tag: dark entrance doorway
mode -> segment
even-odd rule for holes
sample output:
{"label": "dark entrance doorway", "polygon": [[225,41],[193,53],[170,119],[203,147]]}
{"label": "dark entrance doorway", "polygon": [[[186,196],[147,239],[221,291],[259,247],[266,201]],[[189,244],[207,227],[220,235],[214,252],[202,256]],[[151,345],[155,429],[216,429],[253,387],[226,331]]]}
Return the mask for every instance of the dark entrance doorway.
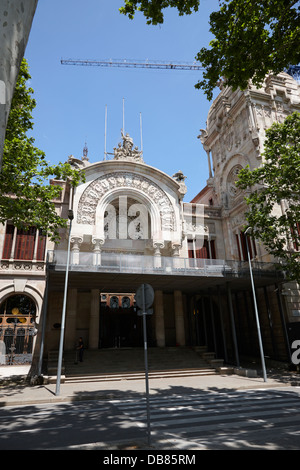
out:
{"label": "dark entrance doorway", "polygon": [[101,294],[100,318],[99,345],[100,348],[114,348],[137,347],[143,347],[143,332],[142,317],[138,316],[136,311],[134,299],[134,294],[119,295],[105,294]]}
{"label": "dark entrance doorway", "polygon": [[224,344],[222,332],[221,317],[216,304],[210,297],[203,296],[197,301],[196,308],[196,316],[197,314],[196,322],[198,345],[207,347],[207,351],[211,352],[215,352],[216,356],[220,357],[224,357],[225,352],[224,349]]}

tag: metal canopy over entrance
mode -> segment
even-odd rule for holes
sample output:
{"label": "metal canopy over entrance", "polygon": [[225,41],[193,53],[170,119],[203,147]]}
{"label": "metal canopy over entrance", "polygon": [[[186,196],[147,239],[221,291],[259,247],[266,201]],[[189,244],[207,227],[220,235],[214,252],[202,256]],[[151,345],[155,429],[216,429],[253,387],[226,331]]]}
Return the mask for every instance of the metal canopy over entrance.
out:
{"label": "metal canopy over entrance", "polygon": [[[186,274],[168,274],[124,273],[115,271],[111,272],[90,272],[82,270],[77,266],[70,267],[69,276],[69,286],[74,288],[81,289],[87,286],[90,288],[98,288],[102,292],[113,292],[117,293],[130,292],[135,292],[138,287],[141,283],[146,283],[151,284],[154,290],[158,289],[167,292],[179,289],[185,293],[193,293],[208,292],[208,290],[219,286],[225,289],[228,282],[234,291],[251,288],[249,270],[246,262],[244,269],[233,273],[228,273],[216,275]],[[280,274],[274,270],[266,272],[258,271],[254,271],[255,283],[257,287],[261,287],[271,285],[282,281]],[[52,290],[63,289],[64,283],[65,269],[62,267],[57,267],[49,265],[49,288]]]}

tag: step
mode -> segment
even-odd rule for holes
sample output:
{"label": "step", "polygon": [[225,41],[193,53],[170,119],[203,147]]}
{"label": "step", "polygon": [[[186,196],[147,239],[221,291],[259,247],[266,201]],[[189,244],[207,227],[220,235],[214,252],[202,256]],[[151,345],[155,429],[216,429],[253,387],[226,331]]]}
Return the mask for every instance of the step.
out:
{"label": "step", "polygon": [[202,358],[209,361],[215,359],[215,353],[213,352],[203,352],[201,355],[201,357],[204,357]]}
{"label": "step", "polygon": [[[54,366],[48,365],[47,370],[47,374],[50,375],[56,375],[57,373],[57,364]],[[61,368],[61,374],[65,374],[65,368],[63,365]]]}
{"label": "step", "polygon": [[[75,362],[76,358],[75,351],[68,351],[64,352],[64,372],[66,382],[74,381],[78,382],[91,381],[128,380],[143,379],[145,376],[145,360],[143,348],[126,348],[122,349],[112,348],[113,349],[86,350],[84,354],[84,363],[79,363]],[[215,358],[215,353],[207,353],[206,348],[198,346],[197,350],[187,347],[169,347],[165,348],[148,348],[148,370],[150,378],[175,377],[200,376],[218,373],[218,369],[223,365],[223,360]],[[57,375],[57,362],[55,368],[51,369],[51,375]],[[56,353],[52,351],[52,357]],[[55,364],[51,361],[50,366]]]}
{"label": "step", "polygon": [[[57,350],[50,350],[49,352],[48,350],[47,370],[47,374],[50,375],[56,375],[57,373],[58,362],[59,356],[59,351]],[[65,362],[64,357],[62,357],[61,369],[61,373],[65,375]]]}
{"label": "step", "polygon": [[[87,375],[77,376],[67,376],[65,379],[65,383],[97,382],[112,381],[132,380],[136,380],[145,379],[145,373],[142,372],[138,373],[130,373],[108,374]],[[148,378],[150,379],[173,378],[202,376],[213,375],[217,374],[216,370],[211,368],[205,369],[194,369],[190,370],[158,371],[148,372]]]}

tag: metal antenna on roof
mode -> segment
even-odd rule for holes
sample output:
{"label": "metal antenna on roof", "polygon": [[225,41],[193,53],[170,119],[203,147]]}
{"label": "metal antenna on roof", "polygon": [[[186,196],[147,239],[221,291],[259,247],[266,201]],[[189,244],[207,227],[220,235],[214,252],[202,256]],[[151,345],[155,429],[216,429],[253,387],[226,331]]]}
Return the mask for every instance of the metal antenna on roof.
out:
{"label": "metal antenna on roof", "polygon": [[141,152],[143,152],[143,146],[142,131],[142,115],[140,112],[140,128],[141,144]]}
{"label": "metal antenna on roof", "polygon": [[107,151],[106,150],[106,142],[107,126],[107,105],[105,105],[105,128],[104,145],[104,160],[106,160]]}
{"label": "metal antenna on roof", "polygon": [[123,129],[123,133],[125,136],[125,119],[124,104],[124,97],[123,100],[123,127],[122,131]]}

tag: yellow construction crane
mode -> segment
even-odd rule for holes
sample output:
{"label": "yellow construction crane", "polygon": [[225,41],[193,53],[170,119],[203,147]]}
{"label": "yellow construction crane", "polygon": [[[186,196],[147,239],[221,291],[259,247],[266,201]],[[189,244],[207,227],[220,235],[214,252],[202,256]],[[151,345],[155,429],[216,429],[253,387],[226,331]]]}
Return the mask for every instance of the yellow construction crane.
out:
{"label": "yellow construction crane", "polygon": [[91,66],[110,67],[136,68],[159,69],[188,70],[203,70],[203,67],[194,63],[179,63],[175,62],[145,61],[134,60],[120,59],[98,60],[93,60],[61,59],[61,64],[64,65]]}

